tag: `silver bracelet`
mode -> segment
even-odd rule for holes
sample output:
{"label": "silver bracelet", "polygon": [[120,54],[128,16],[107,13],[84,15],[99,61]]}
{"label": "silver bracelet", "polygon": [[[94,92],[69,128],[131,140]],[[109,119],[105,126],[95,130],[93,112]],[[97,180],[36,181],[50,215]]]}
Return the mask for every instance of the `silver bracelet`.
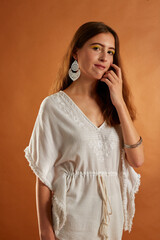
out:
{"label": "silver bracelet", "polygon": [[135,148],[141,144],[142,142],[142,138],[141,135],[139,140],[136,144],[130,145],[124,144],[124,148]]}

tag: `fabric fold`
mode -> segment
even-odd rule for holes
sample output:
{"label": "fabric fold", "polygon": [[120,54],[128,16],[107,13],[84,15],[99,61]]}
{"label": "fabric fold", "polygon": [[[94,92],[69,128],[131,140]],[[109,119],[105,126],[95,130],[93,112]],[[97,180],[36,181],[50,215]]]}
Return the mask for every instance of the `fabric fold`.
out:
{"label": "fabric fold", "polygon": [[31,168],[34,173],[52,192],[52,185],[50,181],[49,181],[44,173],[35,162],[32,157],[32,154],[30,152],[29,147],[26,147],[24,150],[25,154],[25,158],[28,160],[30,168]]}
{"label": "fabric fold", "polygon": [[54,183],[52,201],[52,213],[53,227],[57,238],[60,231],[63,227],[65,225],[67,213],[66,210],[66,192],[68,191],[68,187],[70,183],[70,176],[67,176],[64,172],[60,174],[59,174]]}

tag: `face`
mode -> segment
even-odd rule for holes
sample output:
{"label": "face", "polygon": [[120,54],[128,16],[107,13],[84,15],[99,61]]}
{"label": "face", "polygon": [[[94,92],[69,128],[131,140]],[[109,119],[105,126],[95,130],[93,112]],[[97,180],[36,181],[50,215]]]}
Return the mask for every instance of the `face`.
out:
{"label": "face", "polygon": [[76,60],[78,61],[79,67],[81,71],[81,77],[96,79],[101,79],[104,73],[108,70],[110,66],[113,61],[113,56],[115,52],[115,40],[112,34],[110,33],[100,33],[90,39],[85,43],[81,49],[78,49],[75,55],[73,55]]}

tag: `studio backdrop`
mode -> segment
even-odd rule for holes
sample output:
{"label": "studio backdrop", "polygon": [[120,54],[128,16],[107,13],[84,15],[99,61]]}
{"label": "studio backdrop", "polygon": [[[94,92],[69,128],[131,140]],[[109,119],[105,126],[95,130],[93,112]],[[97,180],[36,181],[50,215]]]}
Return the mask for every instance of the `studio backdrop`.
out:
{"label": "studio backdrop", "polygon": [[36,212],[35,191],[35,176],[31,170],[24,156],[24,148],[28,145],[40,104],[49,93],[50,88],[55,78],[63,56],[75,32],[79,26],[88,21],[102,21],[115,29],[119,36],[121,56],[127,79],[132,91],[134,103],[137,108],[137,119],[134,124],[144,141],[145,161],[144,165],[135,171],[141,174],[141,184],[139,192],[136,196],[136,210],[131,233],[124,233],[123,240],[160,240],[160,193],[159,189],[160,183],[160,163],[159,159],[160,153],[160,110],[159,106],[160,72],[160,38],[159,34],[160,24],[160,1],[153,0],[83,0],[79,1],[71,0],[58,1],[54,0],[6,0],[0,0],[0,70],[1,92],[0,96],[1,122],[0,128],[1,134],[0,187],[1,191],[0,204],[0,240],[38,240],[38,228]]}

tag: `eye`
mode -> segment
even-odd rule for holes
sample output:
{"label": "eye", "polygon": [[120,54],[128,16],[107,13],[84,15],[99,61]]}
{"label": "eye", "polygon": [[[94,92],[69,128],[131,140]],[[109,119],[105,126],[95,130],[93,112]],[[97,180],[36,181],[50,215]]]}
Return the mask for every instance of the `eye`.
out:
{"label": "eye", "polygon": [[100,46],[96,45],[97,46],[92,46],[92,49],[96,50],[100,50]]}
{"label": "eye", "polygon": [[114,55],[115,53],[115,51],[108,50],[110,51],[107,52],[111,55]]}

